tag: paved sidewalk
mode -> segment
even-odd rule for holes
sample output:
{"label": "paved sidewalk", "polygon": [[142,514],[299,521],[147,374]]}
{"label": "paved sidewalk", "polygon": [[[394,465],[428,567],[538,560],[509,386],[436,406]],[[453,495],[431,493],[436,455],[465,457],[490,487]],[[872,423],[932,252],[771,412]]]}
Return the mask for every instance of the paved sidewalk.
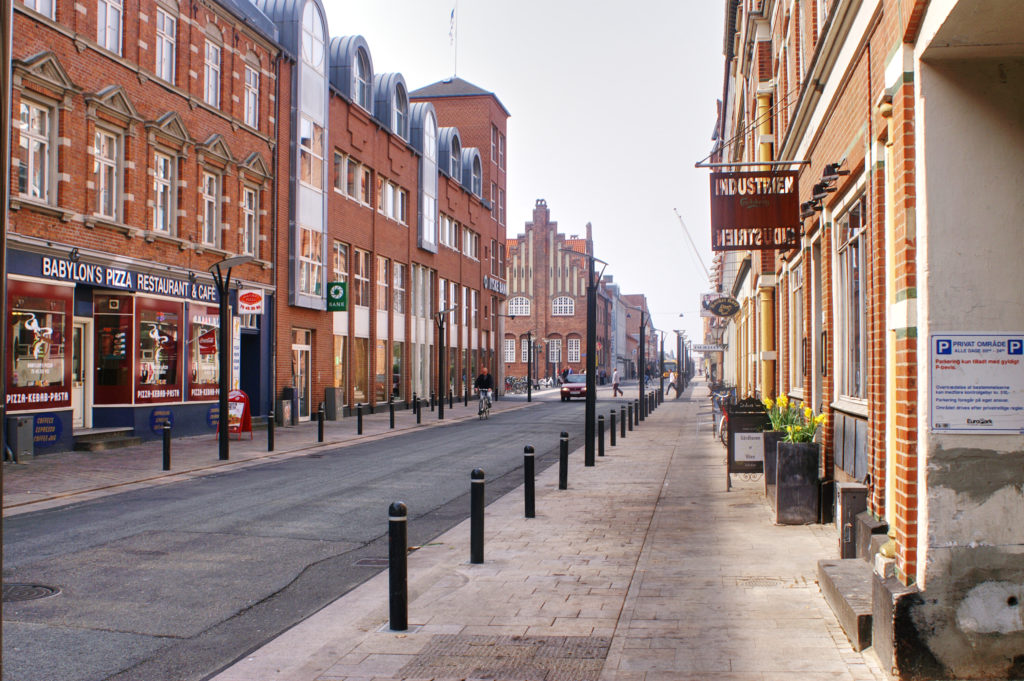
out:
{"label": "paved sidewalk", "polygon": [[581,449],[570,454],[569,490],[557,490],[557,465],[544,470],[537,478],[537,518],[524,519],[521,487],[487,506],[485,564],[469,564],[469,522],[464,522],[409,555],[410,630],[399,633],[388,629],[388,573],[382,573],[222,672],[214,681],[361,681],[393,679],[504,679],[520,681],[873,681],[885,678],[872,655],[854,652],[814,582],[816,561],[836,554],[834,529],[827,526],[774,526],[757,482],[734,478],[732,492],[724,492],[724,449],[707,431],[696,433],[695,416],[706,400],[690,399],[692,390],[681,400],[665,402],[591,469],[583,467]]}
{"label": "paved sidewalk", "polygon": [[[217,433],[172,439],[171,471],[162,471],[162,440],[156,439],[132,447],[96,452],[66,452],[40,455],[18,464],[3,462],[3,513],[5,517],[105,496],[143,487],[172,483],[191,478],[223,472],[226,467],[236,468],[306,454],[319,448],[337,448],[422,428],[443,427],[459,421],[477,418],[477,400],[471,395],[468,407],[461,401],[454,401],[451,410],[445,403],[445,420],[439,420],[437,411],[424,408],[419,425],[412,410],[395,409],[395,428],[391,430],[389,410],[386,405],[372,414],[364,410],[363,435],[357,434],[357,419],[354,415],[335,421],[325,421],[324,443],[318,443],[318,424],[314,421],[287,427],[275,427],[275,452],[267,452],[267,431],[263,429],[230,438],[229,461],[220,461]],[[492,413],[528,407],[525,395],[511,395],[492,402]],[[534,391],[535,396],[556,392],[557,387]]]}

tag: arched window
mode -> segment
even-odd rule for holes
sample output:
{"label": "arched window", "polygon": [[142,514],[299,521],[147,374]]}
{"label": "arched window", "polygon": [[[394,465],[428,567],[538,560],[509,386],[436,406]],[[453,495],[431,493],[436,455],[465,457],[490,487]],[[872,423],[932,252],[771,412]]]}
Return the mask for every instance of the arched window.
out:
{"label": "arched window", "polygon": [[394,91],[392,106],[392,128],[394,133],[404,139],[408,139],[408,104],[407,95],[405,89],[401,84],[397,84]]}
{"label": "arched window", "polygon": [[360,49],[356,52],[356,60],[354,71],[354,85],[353,92],[356,103],[365,110],[370,111],[372,104],[371,98],[372,86],[372,76],[368,58],[364,50]]}
{"label": "arched window", "polygon": [[574,314],[575,302],[573,298],[565,296],[553,299],[552,304],[552,316],[573,316]]}
{"label": "arched window", "polygon": [[482,198],[482,165],[478,155],[474,157],[472,171],[472,193]]}
{"label": "arched window", "polygon": [[451,147],[449,159],[450,171],[451,176],[457,182],[461,183],[462,179],[461,164],[461,145],[459,139],[456,135],[452,135]]}
{"label": "arched window", "polygon": [[520,296],[509,299],[507,306],[507,314],[511,316],[530,316],[531,312],[531,302],[529,298]]}
{"label": "arched window", "polygon": [[322,72],[324,60],[325,48],[324,28],[313,2],[307,2],[303,14],[302,27],[303,31],[302,52],[304,61],[316,70]]}

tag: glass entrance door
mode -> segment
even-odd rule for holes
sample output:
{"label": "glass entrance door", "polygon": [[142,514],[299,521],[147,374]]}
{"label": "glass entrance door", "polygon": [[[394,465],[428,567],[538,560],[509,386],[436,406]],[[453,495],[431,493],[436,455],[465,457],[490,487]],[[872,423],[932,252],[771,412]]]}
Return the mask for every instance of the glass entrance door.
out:
{"label": "glass entrance door", "polygon": [[293,329],[292,349],[293,355],[293,378],[298,400],[298,420],[310,420],[311,374],[311,330]]}
{"label": "glass entrance door", "polygon": [[73,428],[86,428],[91,427],[90,390],[91,386],[89,382],[91,361],[90,344],[91,337],[90,322],[76,320],[73,325],[71,357],[71,397],[73,413]]}

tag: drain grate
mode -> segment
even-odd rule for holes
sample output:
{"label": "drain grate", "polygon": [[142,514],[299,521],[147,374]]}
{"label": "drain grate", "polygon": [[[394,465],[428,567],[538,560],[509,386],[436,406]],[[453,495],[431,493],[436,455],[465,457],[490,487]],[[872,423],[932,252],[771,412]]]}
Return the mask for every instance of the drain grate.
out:
{"label": "drain grate", "polygon": [[354,566],[371,567],[387,567],[389,564],[389,558],[364,558],[356,561]]}
{"label": "drain grate", "polygon": [[596,681],[600,676],[611,640],[604,637],[534,636],[435,635],[425,649],[400,671],[401,677],[444,677],[526,681]]}
{"label": "drain grate", "polygon": [[763,576],[755,576],[753,577],[737,577],[735,581],[736,585],[743,588],[773,587],[778,588],[802,588],[807,587],[806,579],[800,578],[793,579]]}
{"label": "drain grate", "polygon": [[8,584],[4,583],[2,589],[2,601],[6,603],[36,600],[50,597],[61,593],[58,588],[35,584],[13,583]]}

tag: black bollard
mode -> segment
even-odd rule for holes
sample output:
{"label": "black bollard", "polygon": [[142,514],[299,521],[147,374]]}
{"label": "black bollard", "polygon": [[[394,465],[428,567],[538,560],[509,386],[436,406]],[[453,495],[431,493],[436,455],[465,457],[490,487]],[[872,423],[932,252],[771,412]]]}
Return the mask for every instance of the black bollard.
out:
{"label": "black bollard", "polygon": [[646,411],[647,399],[645,394],[643,398],[638,400],[636,404],[635,410],[638,420],[637,426],[638,424],[646,419]]}
{"label": "black bollard", "polygon": [[416,406],[415,410],[416,414],[416,423],[421,424],[423,406],[422,403],[423,400],[416,400]]}
{"label": "black bollard", "polygon": [[631,433],[634,427],[634,420],[635,422],[634,414],[633,403],[629,403],[627,406],[627,415],[628,429]]}
{"label": "black bollard", "polygon": [[395,409],[393,401],[389,400],[389,408],[390,428],[393,429],[395,428]]}
{"label": "black bollard", "polygon": [[418,415],[419,405],[419,401],[418,396],[416,392],[413,392],[412,402],[414,413]]}
{"label": "black bollard", "polygon": [[267,428],[267,452],[273,452],[275,444],[274,441],[275,415],[274,411],[270,410],[268,413]]}
{"label": "black bollard", "polygon": [[524,483],[525,505],[525,518],[535,518],[535,472],[534,447],[528,445],[524,447]]}
{"label": "black bollard", "polygon": [[470,563],[479,564],[484,562],[484,521],[485,489],[485,475],[483,469],[475,468],[471,473],[471,554]]}
{"label": "black bollard", "polygon": [[640,400],[634,400],[634,425],[638,426],[643,419],[640,409],[641,409],[641,404]]}
{"label": "black bollard", "polygon": [[453,409],[453,390],[451,389],[449,390],[448,399],[448,406],[449,410]]}
{"label": "black bollard", "polygon": [[605,419],[603,415],[599,415],[598,418],[597,431],[598,429],[598,456],[604,457],[605,453]]}
{"label": "black bollard", "polygon": [[171,470],[171,426],[167,421],[163,425],[163,445],[162,466],[162,470],[167,471]]}
{"label": "black bollard", "polygon": [[610,426],[609,430],[610,442],[610,446],[612,447],[616,446],[616,413],[613,408],[610,412]]}
{"label": "black bollard", "polygon": [[465,386],[464,399],[464,407],[468,407],[469,403],[469,398],[470,392],[469,385],[468,382]]}
{"label": "black bollard", "polygon": [[566,490],[568,481],[568,443],[569,437],[568,432],[562,430],[560,438],[559,476],[559,490]]}
{"label": "black bollard", "polygon": [[432,390],[430,394],[430,410],[433,412],[435,408],[436,395],[435,391]]}
{"label": "black bollard", "polygon": [[401,501],[390,504],[389,510],[389,583],[390,619],[390,629],[396,631],[406,631],[408,627],[407,542],[407,506]]}
{"label": "black bollard", "polygon": [[623,439],[626,438],[627,418],[626,406],[621,404],[620,409],[620,435]]}
{"label": "black bollard", "polygon": [[324,405],[325,404],[321,403],[318,410],[317,414],[318,430],[318,442],[320,443],[324,442],[324,428],[325,414]]}
{"label": "black bollard", "polygon": [[357,434],[360,435],[363,433],[363,421],[362,404],[358,403],[356,406],[357,420]]}

